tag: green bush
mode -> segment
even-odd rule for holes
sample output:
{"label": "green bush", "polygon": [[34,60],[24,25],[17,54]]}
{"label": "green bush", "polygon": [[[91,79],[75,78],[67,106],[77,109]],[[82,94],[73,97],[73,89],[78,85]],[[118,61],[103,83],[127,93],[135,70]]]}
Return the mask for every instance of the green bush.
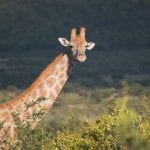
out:
{"label": "green bush", "polygon": [[89,120],[85,120],[80,127],[75,130],[67,129],[58,132],[55,139],[55,147],[60,150],[76,150],[80,149],[87,150],[102,150],[121,149],[121,150],[128,149],[145,149],[145,150],[150,148],[150,121],[148,120],[143,120],[140,115],[136,114],[133,110],[131,110],[126,107],[127,99],[128,98],[122,98],[124,99],[117,100],[113,111],[111,114],[107,114],[100,116],[100,118],[94,122]]}
{"label": "green bush", "polygon": [[[22,150],[51,150],[55,149],[64,150],[129,150],[127,149],[136,150],[146,150],[150,149],[150,118],[144,118],[131,109],[127,107],[128,97],[124,97],[117,100],[115,102],[114,108],[109,113],[101,115],[95,122],[86,118],[82,122],[79,117],[80,116],[75,116],[70,118],[66,123],[64,119],[62,125],[59,131],[53,128],[48,124],[43,121],[41,123],[36,129],[31,129],[31,122],[29,121],[25,123],[20,121],[17,114],[13,114],[17,127],[17,135],[16,140],[12,143],[8,138],[4,139],[3,143],[15,150],[21,149]],[[36,119],[41,118],[41,111],[33,115],[33,120]],[[27,105],[27,108],[32,106],[37,103],[33,102],[33,103]],[[45,99],[41,98],[36,102],[40,102]],[[1,123],[0,128],[1,130],[3,127],[3,123]],[[148,98],[144,97],[145,101],[149,100]]]}
{"label": "green bush", "polygon": [[[44,120],[42,121],[41,122],[37,128],[32,128],[33,123],[37,122],[35,121],[41,119],[45,113],[41,108],[39,111],[35,112],[33,112],[31,116],[28,117],[26,121],[24,121],[20,120],[19,115],[19,113],[13,112],[11,114],[15,123],[16,127],[15,129],[16,131],[16,136],[14,140],[10,139],[6,130],[5,135],[0,143],[0,149],[6,149],[3,147],[7,147],[8,149],[19,150],[41,150],[44,144],[47,140],[52,138],[52,133],[53,133],[51,128]],[[26,107],[26,111],[30,108],[31,108],[37,104],[40,104],[41,102],[46,100],[45,98],[41,97],[42,98],[38,98],[37,100],[30,103],[25,103]],[[3,125],[5,124],[5,120],[4,122],[0,122],[0,130],[3,129]],[[49,132],[50,131],[52,132]],[[50,146],[50,143],[49,144]]]}

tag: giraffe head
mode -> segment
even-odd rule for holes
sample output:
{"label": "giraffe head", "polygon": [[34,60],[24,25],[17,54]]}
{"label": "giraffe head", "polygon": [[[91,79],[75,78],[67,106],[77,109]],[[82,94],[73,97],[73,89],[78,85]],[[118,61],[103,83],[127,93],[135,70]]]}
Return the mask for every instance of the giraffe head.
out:
{"label": "giraffe head", "polygon": [[87,58],[85,53],[87,49],[88,50],[91,50],[95,45],[95,43],[93,42],[87,42],[85,36],[85,30],[87,30],[83,27],[80,28],[80,32],[77,36],[76,29],[77,28],[73,28],[71,31],[71,37],[69,42],[66,38],[59,37],[58,39],[61,44],[66,47],[69,47],[71,49],[73,58],[78,61],[80,62],[84,62],[86,59]]}

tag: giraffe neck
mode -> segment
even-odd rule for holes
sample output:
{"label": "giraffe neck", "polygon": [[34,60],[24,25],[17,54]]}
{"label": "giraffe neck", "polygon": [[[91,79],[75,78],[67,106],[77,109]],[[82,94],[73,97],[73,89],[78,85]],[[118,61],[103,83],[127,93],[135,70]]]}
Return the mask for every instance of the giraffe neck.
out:
{"label": "giraffe neck", "polygon": [[[32,84],[29,88],[28,88],[19,96],[14,99],[7,102],[1,105],[0,106],[0,121],[2,121],[6,122],[6,126],[4,122],[4,126],[6,129],[8,128],[12,129],[12,135],[13,137],[14,128],[15,124],[12,117],[11,113],[15,112],[19,114],[19,118],[22,120],[28,121],[29,116],[38,111],[43,109],[44,113],[48,112],[54,102],[59,94],[64,85],[68,78],[72,67],[72,62],[68,53],[68,52],[60,54],[51,64],[49,64],[46,68]],[[39,101],[38,97],[39,98],[41,98],[43,97],[46,99],[43,101]],[[35,120],[36,124],[40,120]],[[29,106],[28,108],[26,107]]]}

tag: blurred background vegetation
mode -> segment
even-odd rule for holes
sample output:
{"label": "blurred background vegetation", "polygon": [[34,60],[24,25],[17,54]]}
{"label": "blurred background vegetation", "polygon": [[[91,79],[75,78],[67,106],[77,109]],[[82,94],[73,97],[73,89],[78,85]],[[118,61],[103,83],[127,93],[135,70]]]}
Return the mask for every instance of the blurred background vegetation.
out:
{"label": "blurred background vegetation", "polygon": [[[76,137],[75,132],[72,127],[67,120],[73,115],[77,115],[80,121],[76,122],[80,124],[86,117],[92,120],[96,120],[104,114],[113,113],[115,108],[114,103],[126,95],[128,95],[127,110],[132,109],[138,118],[138,114],[143,120],[150,121],[150,62],[150,0],[98,0],[46,0],[0,0],[0,103],[4,102],[14,97],[20,93],[33,82],[33,81],[46,66],[60,53],[65,51],[65,48],[61,47],[56,39],[60,36],[70,38],[70,28],[84,26],[87,28],[87,40],[96,42],[96,46],[92,51],[87,52],[88,58],[84,64],[77,63],[74,69],[71,77],[61,93],[53,107],[50,111],[46,118],[48,125],[51,129],[47,131],[53,132],[49,139],[53,137],[55,145],[59,149],[59,144],[63,144],[59,138],[61,135],[62,141],[72,132],[71,140],[66,142],[72,142],[72,137]],[[129,145],[133,149],[144,145],[142,141],[139,146],[136,137],[134,142]],[[71,127],[69,131],[63,130],[63,126]],[[64,131],[64,134],[56,134],[57,130]],[[81,125],[81,134],[86,126]],[[72,146],[82,146],[75,142]],[[99,126],[99,123],[93,123],[93,126]],[[91,138],[91,136],[88,132],[86,137]],[[146,142],[149,137],[149,135],[146,135]],[[85,145],[92,149],[86,142]],[[52,144],[46,142],[47,146]],[[105,118],[102,117],[102,121],[109,117]],[[106,121],[106,125],[111,123]],[[120,132],[117,136],[122,133],[122,129]],[[136,129],[140,128],[138,124]],[[135,136],[133,132],[133,140]],[[124,149],[124,145],[120,149]]]}
{"label": "blurred background vegetation", "polygon": [[2,87],[6,87],[9,85],[14,85],[20,88],[25,88],[36,78],[46,65],[60,53],[66,49],[58,44],[57,38],[60,36],[70,38],[70,28],[84,26],[87,28],[87,39],[95,42],[96,46],[94,50],[88,53],[88,60],[86,63],[77,65],[73,73],[71,81],[77,83],[81,83],[87,86],[110,86],[119,85],[120,80],[125,79],[131,82],[137,82],[148,87],[150,84],[150,58],[150,0],[114,0],[110,2],[109,0],[101,1],[103,0],[78,0],[74,1],[66,0],[38,0],[34,1],[30,0],[0,0],[0,73],[0,82]]}

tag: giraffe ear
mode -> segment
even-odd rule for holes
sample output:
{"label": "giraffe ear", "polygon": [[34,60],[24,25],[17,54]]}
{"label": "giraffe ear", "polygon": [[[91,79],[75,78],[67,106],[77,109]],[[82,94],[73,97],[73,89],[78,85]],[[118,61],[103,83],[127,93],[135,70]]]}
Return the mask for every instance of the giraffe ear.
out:
{"label": "giraffe ear", "polygon": [[95,44],[94,42],[88,42],[87,46],[87,50],[90,50],[94,48]]}
{"label": "giraffe ear", "polygon": [[59,37],[58,40],[60,43],[62,45],[66,47],[70,46],[70,42],[65,38]]}

